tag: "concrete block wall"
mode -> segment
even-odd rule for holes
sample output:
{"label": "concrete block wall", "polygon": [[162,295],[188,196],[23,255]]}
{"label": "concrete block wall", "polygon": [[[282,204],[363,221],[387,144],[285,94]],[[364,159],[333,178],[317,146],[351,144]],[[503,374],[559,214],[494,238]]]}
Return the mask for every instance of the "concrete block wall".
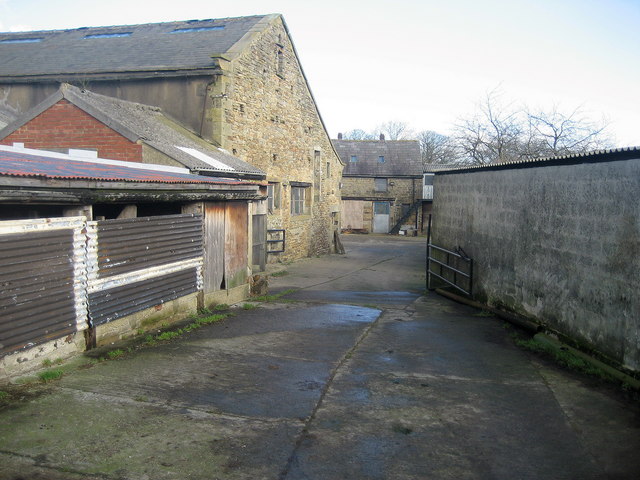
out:
{"label": "concrete block wall", "polygon": [[465,173],[437,174],[435,180],[433,210],[433,243],[450,248],[461,246],[474,260],[474,297],[491,305],[498,306],[532,317],[554,329],[594,348],[633,370],[640,370],[640,194],[640,158],[566,165],[551,164],[534,168],[481,169]]}
{"label": "concrete block wall", "polygon": [[132,142],[66,100],[60,101],[3,139],[0,143],[6,145],[12,145],[16,143],[23,143],[25,148],[42,149],[97,149],[98,157],[125,161],[142,162],[142,146]]}

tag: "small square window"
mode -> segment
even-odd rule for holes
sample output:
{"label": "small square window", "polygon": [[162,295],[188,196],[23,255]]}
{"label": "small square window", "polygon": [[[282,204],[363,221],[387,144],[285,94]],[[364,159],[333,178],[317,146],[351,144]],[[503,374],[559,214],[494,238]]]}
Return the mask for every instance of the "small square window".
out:
{"label": "small square window", "polygon": [[356,155],[351,155],[350,160],[350,162],[354,163],[358,161]]}
{"label": "small square window", "polygon": [[378,192],[386,192],[388,189],[387,178],[375,178],[375,191]]}
{"label": "small square window", "polygon": [[383,156],[379,156],[378,159],[378,163],[385,163],[385,157]]}

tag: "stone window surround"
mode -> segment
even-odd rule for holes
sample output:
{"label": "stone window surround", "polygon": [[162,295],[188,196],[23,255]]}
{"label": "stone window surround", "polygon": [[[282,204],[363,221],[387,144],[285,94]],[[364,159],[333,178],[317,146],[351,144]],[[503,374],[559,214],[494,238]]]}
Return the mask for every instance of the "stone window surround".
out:
{"label": "stone window surround", "polygon": [[374,190],[377,192],[387,192],[388,190],[388,179],[386,178],[376,178],[374,179],[375,185]]}

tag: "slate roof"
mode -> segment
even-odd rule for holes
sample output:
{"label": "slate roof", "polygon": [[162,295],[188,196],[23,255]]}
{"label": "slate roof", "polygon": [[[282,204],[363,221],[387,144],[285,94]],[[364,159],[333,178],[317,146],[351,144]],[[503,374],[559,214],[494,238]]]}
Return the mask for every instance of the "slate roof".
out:
{"label": "slate roof", "polygon": [[121,164],[126,162],[91,160],[72,160],[63,155],[43,152],[39,154],[27,153],[19,151],[9,151],[11,147],[1,146],[0,151],[0,175],[5,176],[79,180],[95,180],[111,182],[135,182],[173,184],[248,185],[252,183],[227,178],[211,177],[186,173],[167,171],[166,167],[157,166],[161,169],[155,169],[150,165],[140,165],[136,167]]}
{"label": "slate roof", "polygon": [[0,108],[0,129],[4,128],[7,125],[13,121],[15,117],[11,114],[8,112],[4,111]]}
{"label": "slate roof", "polygon": [[0,33],[0,78],[57,76],[64,75],[85,75],[123,72],[154,72],[159,75],[178,70],[206,70],[215,69],[217,64],[213,57],[232,55],[238,49],[233,47],[251,32],[263,29],[265,23],[278,15],[261,15],[244,17],[170,22],[150,24],[83,28],[64,30]]}
{"label": "slate roof", "polygon": [[[422,163],[419,142],[411,140],[335,140],[331,141],[345,165],[343,176],[352,176],[395,177],[410,176],[422,176]],[[356,162],[351,161],[352,154],[358,158]],[[379,156],[384,156],[384,164],[379,161]]]}
{"label": "slate roof", "polygon": [[267,175],[263,171],[198,137],[177,123],[166,117],[159,108],[121,100],[87,91],[64,83],[59,91],[31,110],[20,117],[0,131],[0,139],[4,138],[59,101],[65,99],[133,142],[143,142],[172,158],[193,171],[228,176],[248,175],[261,178]]}

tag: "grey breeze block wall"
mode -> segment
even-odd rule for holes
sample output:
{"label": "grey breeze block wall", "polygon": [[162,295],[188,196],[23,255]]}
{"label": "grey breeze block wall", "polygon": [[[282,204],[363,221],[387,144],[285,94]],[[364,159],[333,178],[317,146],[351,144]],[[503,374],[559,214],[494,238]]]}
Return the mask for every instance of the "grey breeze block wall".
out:
{"label": "grey breeze block wall", "polygon": [[640,370],[640,159],[635,152],[633,159],[566,165],[550,164],[532,168],[488,169],[436,175],[434,188],[433,243],[449,248],[460,246],[474,259],[474,298],[532,317],[563,334],[587,344],[633,370]]}

